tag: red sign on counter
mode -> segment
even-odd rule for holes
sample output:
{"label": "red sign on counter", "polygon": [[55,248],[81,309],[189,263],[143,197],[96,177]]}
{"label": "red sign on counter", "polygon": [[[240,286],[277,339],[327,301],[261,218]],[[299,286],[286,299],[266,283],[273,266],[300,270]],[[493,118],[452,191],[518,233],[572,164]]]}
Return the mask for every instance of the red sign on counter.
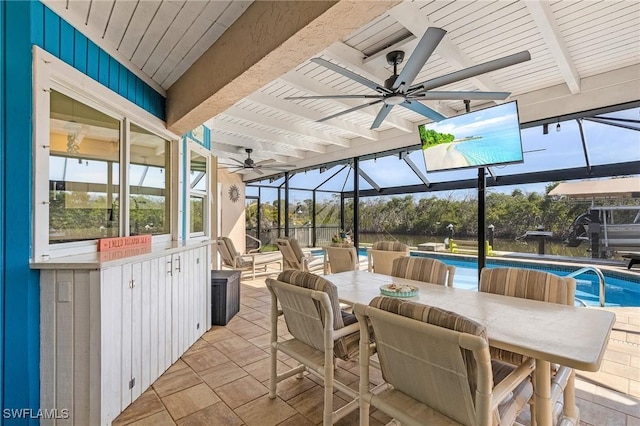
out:
{"label": "red sign on counter", "polygon": [[134,248],[150,248],[152,239],[151,235],[139,235],[137,236],[106,238],[100,239],[98,241],[98,251],[101,252],[119,250]]}

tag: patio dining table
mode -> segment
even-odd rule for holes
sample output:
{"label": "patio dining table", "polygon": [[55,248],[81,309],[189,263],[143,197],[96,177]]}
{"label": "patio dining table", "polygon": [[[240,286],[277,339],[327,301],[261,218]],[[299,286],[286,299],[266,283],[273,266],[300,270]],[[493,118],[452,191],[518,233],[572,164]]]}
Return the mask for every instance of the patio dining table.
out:
{"label": "patio dining table", "polygon": [[[555,363],[579,370],[597,371],[600,367],[615,318],[614,314],[604,310],[568,306],[443,286],[363,271],[351,271],[324,276],[337,287],[340,301],[349,304],[358,303],[367,304],[380,293],[380,286],[387,284],[409,284],[418,288],[419,294],[411,300],[455,312],[474,320],[486,327],[490,346],[522,354],[535,359],[535,417],[532,422],[540,426],[552,425],[552,394],[550,372],[550,364]],[[579,424],[579,411],[575,404],[574,372],[573,371],[564,390],[563,415],[563,424]]]}

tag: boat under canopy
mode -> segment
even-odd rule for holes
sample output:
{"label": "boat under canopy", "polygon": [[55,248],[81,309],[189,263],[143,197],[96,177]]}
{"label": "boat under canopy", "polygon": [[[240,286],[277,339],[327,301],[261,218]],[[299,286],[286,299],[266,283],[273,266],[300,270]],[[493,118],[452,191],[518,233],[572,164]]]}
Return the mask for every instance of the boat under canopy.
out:
{"label": "boat under canopy", "polygon": [[[588,200],[592,203],[587,212],[583,213],[574,220],[570,235],[566,242],[572,246],[577,246],[584,242],[589,242],[593,258],[608,258],[617,252],[640,251],[640,177],[625,177],[606,180],[601,180],[574,182],[563,182],[549,192],[550,196],[575,200]],[[626,199],[632,199],[628,201],[620,202]],[[616,199],[616,205],[611,204]]]}

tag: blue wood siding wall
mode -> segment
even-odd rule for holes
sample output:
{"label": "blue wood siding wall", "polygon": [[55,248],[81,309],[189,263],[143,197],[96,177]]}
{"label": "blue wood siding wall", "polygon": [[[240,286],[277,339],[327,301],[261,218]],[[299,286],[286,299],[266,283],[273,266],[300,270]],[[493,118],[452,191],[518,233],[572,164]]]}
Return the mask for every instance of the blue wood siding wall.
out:
{"label": "blue wood siding wall", "polygon": [[[182,192],[184,195],[182,198],[182,213],[181,223],[182,231],[181,240],[186,241],[187,237],[189,233],[187,229],[187,219],[186,215],[187,209],[187,203],[190,202],[189,191],[189,180],[190,172],[187,168],[187,156],[190,155],[188,149],[187,137],[182,137],[181,140],[182,150],[183,154],[182,159],[182,164],[181,166],[184,171],[184,178],[182,184]],[[186,134],[190,135],[191,131]]]}
{"label": "blue wood siding wall", "polygon": [[206,149],[210,149],[211,147],[211,131],[208,127],[204,126],[204,141],[203,145]]}
{"label": "blue wood siding wall", "polygon": [[[4,31],[5,27],[4,23],[6,6],[6,2],[0,2],[0,383],[5,383],[4,376],[4,304],[5,282],[5,270],[4,241],[5,216],[4,214],[5,204],[4,199],[6,180],[4,161],[5,157],[4,153],[6,144],[5,131],[5,92],[5,76],[6,72],[5,65],[5,55],[6,49]],[[3,386],[0,386],[0,409],[4,409]]]}
{"label": "blue wood siding wall", "polygon": [[165,117],[165,98],[103,50],[40,2],[32,2],[31,18],[31,29],[32,43],[40,47],[95,80],[164,121]]}
{"label": "blue wood siding wall", "polygon": [[[2,97],[5,120],[3,130],[3,160],[2,190],[4,194],[4,204],[0,213],[3,230],[2,238],[4,269],[3,280],[4,290],[3,345],[3,409],[31,409],[35,415],[39,406],[39,306],[39,272],[30,270],[29,263],[31,248],[32,166],[32,65],[30,23],[32,3],[23,1],[3,2],[4,10],[3,20],[4,40],[3,51],[5,88]],[[22,418],[5,419],[4,424],[11,425],[38,424],[38,419],[30,419],[23,411]]]}

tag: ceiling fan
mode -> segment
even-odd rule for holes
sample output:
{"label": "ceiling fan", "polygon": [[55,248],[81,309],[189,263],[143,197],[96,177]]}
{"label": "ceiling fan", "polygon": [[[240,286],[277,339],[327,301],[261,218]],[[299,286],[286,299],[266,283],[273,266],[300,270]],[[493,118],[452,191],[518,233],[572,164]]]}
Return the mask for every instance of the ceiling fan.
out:
{"label": "ceiling fan", "polygon": [[465,79],[530,60],[531,56],[528,50],[473,66],[419,83],[412,84],[416,77],[445,35],[447,31],[434,27],[429,27],[420,40],[411,56],[399,75],[396,68],[404,59],[404,51],[391,51],[386,56],[387,62],[394,67],[394,73],[381,85],[340,66],[321,58],[314,58],[310,61],[321,65],[378,92],[376,95],[339,95],[317,96],[294,96],[284,98],[289,100],[300,99],[374,99],[373,101],[348,109],[318,120],[322,122],[372,105],[383,104],[370,129],[376,129],[381,125],[394,106],[399,105],[421,114],[434,121],[443,120],[444,116],[423,104],[419,100],[505,100],[511,92],[453,91],[434,91],[433,89]]}
{"label": "ceiling fan", "polygon": [[234,164],[228,165],[220,165],[226,168],[231,169],[235,169],[230,172],[234,173],[241,170],[245,170],[249,169],[260,175],[265,173],[260,169],[265,169],[279,171],[289,171],[289,168],[293,168],[296,166],[286,166],[284,165],[276,167],[271,167],[267,165],[276,161],[273,159],[269,159],[257,162],[256,162],[251,158],[251,154],[254,150],[250,148],[246,148],[245,151],[247,154],[247,158],[243,161],[238,160],[234,158],[229,158],[230,160],[235,161],[238,165]]}

